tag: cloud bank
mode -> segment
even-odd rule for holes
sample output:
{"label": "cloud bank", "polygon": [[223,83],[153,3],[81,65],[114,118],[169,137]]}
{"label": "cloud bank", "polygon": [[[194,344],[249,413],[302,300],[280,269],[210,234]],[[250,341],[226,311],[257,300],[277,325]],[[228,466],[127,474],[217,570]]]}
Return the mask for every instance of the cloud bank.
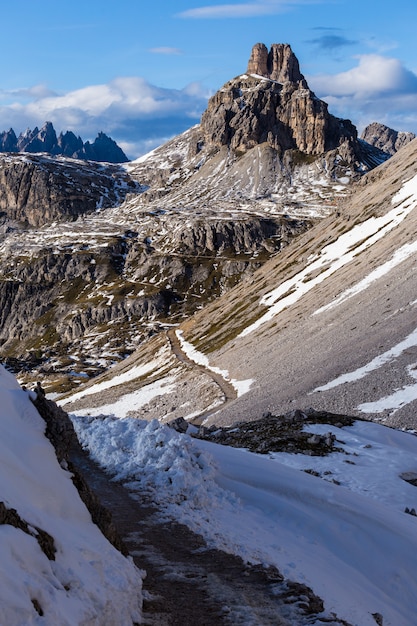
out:
{"label": "cloud bank", "polygon": [[49,90],[44,86],[37,86],[13,92],[0,92],[0,110],[1,130],[6,130],[11,127],[18,133],[28,127],[41,126],[46,121],[51,121],[57,130],[71,130],[85,139],[93,139],[99,131],[103,131],[118,142],[130,158],[134,158],[160,144],[172,136],[189,128],[200,120],[201,115],[206,107],[209,94],[200,84],[194,83],[181,90],[164,89],[151,84],[139,77],[119,77],[107,84],[89,86],[63,94],[57,94]]}
{"label": "cloud bank", "polygon": [[329,111],[333,114],[351,119],[360,130],[370,122],[377,121],[385,124],[395,129],[416,132],[417,128],[417,75],[409,70],[397,59],[375,54],[357,56],[357,65],[349,70],[335,75],[319,75],[308,77],[309,84],[318,96],[329,104]]}

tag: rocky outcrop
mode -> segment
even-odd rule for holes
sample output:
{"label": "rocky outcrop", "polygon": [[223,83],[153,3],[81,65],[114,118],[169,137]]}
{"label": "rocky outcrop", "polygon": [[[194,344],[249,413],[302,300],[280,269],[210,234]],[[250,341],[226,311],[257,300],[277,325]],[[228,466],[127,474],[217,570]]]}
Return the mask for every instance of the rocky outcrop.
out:
{"label": "rocky outcrop", "polygon": [[7,507],[5,503],[0,501],[0,525],[9,525],[22,531],[26,534],[35,538],[42,551],[49,560],[55,560],[56,548],[54,540],[52,536],[44,530],[38,527],[35,527],[21,518],[16,509]]}
{"label": "rocky outcrop", "polygon": [[[25,358],[42,371],[43,378],[48,372],[56,379],[54,367],[45,364],[70,352],[74,353],[88,335],[99,339],[98,356],[106,336],[112,336],[125,355],[136,346],[139,336],[146,338],[157,323],[175,322],[222,294],[253,273],[264,261],[309,227],[309,221],[279,217],[265,218],[253,216],[242,219],[207,219],[189,216],[186,223],[178,217],[160,215],[151,217],[151,235],[130,231],[121,236],[113,235],[107,242],[101,241],[97,247],[82,245],[65,246],[61,251],[45,247],[28,256],[22,255],[3,260],[0,284],[0,353],[3,358],[10,357],[9,365],[17,372],[23,367],[20,360]],[[80,359],[81,370],[96,373],[102,371],[102,365],[83,367]],[[74,362],[66,360],[70,372],[74,370]],[[91,344],[86,359],[92,356]]]}
{"label": "rocky outcrop", "polygon": [[9,220],[21,221],[33,226],[39,226],[57,220],[72,220],[83,214],[92,212],[98,209],[117,205],[122,201],[128,192],[138,190],[139,187],[122,168],[116,165],[103,165],[90,162],[82,164],[78,161],[43,155],[0,155],[0,212]]}
{"label": "rocky outcrop", "polygon": [[33,153],[44,152],[54,155],[61,155],[79,159],[117,163],[127,162],[128,159],[117,143],[101,131],[93,143],[85,142],[71,131],[61,132],[58,137],[51,122],[46,122],[39,131],[38,126],[32,130],[28,129],[17,137],[13,129],[0,133],[0,152],[24,152]]}
{"label": "rocky outcrop", "polygon": [[[197,438],[212,441],[219,444],[246,449],[259,454],[267,454],[271,452],[283,452],[303,454],[310,456],[324,456],[341,449],[337,445],[335,434],[331,432],[323,434],[311,434],[305,427],[309,424],[325,423],[338,428],[352,425],[356,419],[350,416],[315,410],[311,408],[304,411],[297,409],[282,415],[265,414],[262,418],[249,421],[238,422],[229,427],[221,427],[214,424],[208,428],[201,426],[193,436]],[[182,425],[181,420],[177,420],[169,425],[180,432]]]}
{"label": "rocky outcrop", "polygon": [[[83,454],[71,421],[67,413],[53,401],[46,398],[39,383],[36,389],[36,396],[33,403],[46,424],[45,434],[54,447],[58,461],[63,468],[71,472],[72,480],[79,493],[82,500],[91,514],[92,520],[110,542],[115,547],[126,556],[128,552],[113,523],[111,514],[101,503],[98,497],[91,489],[80,471],[76,469],[72,461],[73,454],[79,456]],[[48,558],[54,558],[55,548],[52,537],[47,536],[44,532],[40,533],[40,529],[35,529],[38,531],[37,538],[38,542],[42,541],[41,546],[44,552],[49,548]],[[0,502],[0,525],[2,513]]]}
{"label": "rocky outcrop", "polygon": [[269,52],[263,44],[256,44],[252,52],[248,66],[248,73],[234,79],[225,84],[210,100],[201,122],[205,143],[210,149],[218,149],[226,145],[237,153],[243,153],[257,145],[266,143],[281,154],[287,150],[297,150],[307,155],[318,155],[336,148],[346,142],[350,143],[355,150],[359,150],[356,129],[350,121],[339,119],[329,114],[326,102],[318,99],[308,86],[299,69],[298,61],[288,44],[274,44]]}
{"label": "rocky outcrop", "polygon": [[306,80],[300,71],[298,59],[293,52],[289,44],[273,44],[269,52],[263,43],[258,43],[253,46],[251,55],[248,62],[247,71],[248,74],[256,74],[274,81],[282,83],[287,82],[297,82]]}
{"label": "rocky outcrop", "polygon": [[369,144],[379,149],[385,153],[391,156],[411,141],[417,136],[414,133],[410,132],[397,131],[381,123],[374,122],[368,125],[361,134],[361,138]]}

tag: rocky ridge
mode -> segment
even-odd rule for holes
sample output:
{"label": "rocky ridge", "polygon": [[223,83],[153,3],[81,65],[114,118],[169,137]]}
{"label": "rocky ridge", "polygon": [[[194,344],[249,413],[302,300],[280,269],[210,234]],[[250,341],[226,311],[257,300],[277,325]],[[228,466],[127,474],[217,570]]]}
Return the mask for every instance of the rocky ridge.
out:
{"label": "rocky ridge", "polygon": [[414,133],[401,131],[397,131],[383,124],[377,122],[373,122],[367,126],[361,134],[361,138],[369,144],[376,147],[391,156],[411,141],[417,136]]}
{"label": "rocky ridge", "polygon": [[93,143],[88,141],[84,142],[80,136],[76,136],[72,131],[61,132],[58,137],[51,121],[46,123],[40,128],[28,129],[17,136],[12,128],[0,133],[0,152],[7,152],[48,153],[52,155],[60,155],[78,159],[116,163],[123,163],[129,160],[115,141],[102,132],[99,133]]}
{"label": "rocky ridge", "polygon": [[120,166],[116,165],[87,162],[61,157],[54,157],[42,154],[21,154],[17,155],[0,153],[0,225],[4,233],[13,228],[17,228],[20,221],[23,226],[39,227],[57,220],[74,220],[81,215],[120,204],[129,192],[139,191],[140,187]]}

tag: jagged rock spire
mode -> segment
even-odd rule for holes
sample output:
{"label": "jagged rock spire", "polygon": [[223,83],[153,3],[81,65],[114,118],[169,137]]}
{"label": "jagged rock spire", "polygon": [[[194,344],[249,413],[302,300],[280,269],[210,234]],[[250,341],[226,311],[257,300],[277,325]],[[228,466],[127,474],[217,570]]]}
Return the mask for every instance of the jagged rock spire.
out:
{"label": "jagged rock spire", "polygon": [[283,83],[288,81],[293,82],[304,80],[304,76],[300,72],[298,60],[294,54],[289,44],[272,44],[269,53],[264,43],[258,43],[253,46],[251,56],[248,63],[247,74],[257,74],[278,82]]}
{"label": "jagged rock spire", "polygon": [[[240,155],[257,145],[265,143],[282,154],[287,150],[295,150],[308,155],[319,155],[336,148],[347,141],[355,142],[357,137],[356,129],[349,120],[341,120],[329,114],[327,104],[316,97],[310,89],[299,68],[299,63],[289,44],[273,44],[269,52],[264,44],[258,43],[253,47],[246,74],[238,76],[227,83],[209,100],[208,106],[202,117],[201,123],[205,144],[215,149],[226,145]],[[269,79],[263,81],[259,76]]]}

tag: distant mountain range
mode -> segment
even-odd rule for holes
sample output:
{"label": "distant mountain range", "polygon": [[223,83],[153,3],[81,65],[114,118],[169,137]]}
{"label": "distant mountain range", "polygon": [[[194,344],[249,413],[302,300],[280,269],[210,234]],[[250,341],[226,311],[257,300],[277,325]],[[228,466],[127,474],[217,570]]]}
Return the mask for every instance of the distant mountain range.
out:
{"label": "distant mountain range", "polygon": [[80,136],[76,136],[72,131],[61,132],[58,137],[52,123],[47,121],[40,129],[36,127],[32,130],[28,129],[18,136],[12,128],[0,133],[0,152],[22,152],[37,153],[42,152],[54,155],[60,155],[85,160],[100,161],[114,163],[123,163],[129,160],[116,142],[101,131],[92,143],[83,141]]}

